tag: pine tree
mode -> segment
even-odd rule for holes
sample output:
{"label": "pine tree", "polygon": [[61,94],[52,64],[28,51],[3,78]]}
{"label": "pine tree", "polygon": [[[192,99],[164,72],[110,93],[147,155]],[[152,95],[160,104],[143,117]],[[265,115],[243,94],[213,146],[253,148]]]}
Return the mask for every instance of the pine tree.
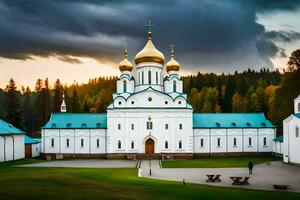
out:
{"label": "pine tree", "polygon": [[23,97],[22,108],[24,115],[24,121],[25,131],[31,135],[34,130],[34,116],[32,110],[32,94],[28,86],[27,88],[23,90]]}
{"label": "pine tree", "polygon": [[60,109],[63,98],[63,86],[61,84],[59,79],[57,79],[54,85],[54,89],[53,104],[53,112],[57,113],[60,112]]}
{"label": "pine tree", "polygon": [[10,85],[7,85],[5,92],[5,120],[10,123],[14,126],[18,128],[23,129],[23,116],[21,108],[20,94],[19,93],[17,90],[17,88],[13,79],[10,79],[9,84]]}
{"label": "pine tree", "polygon": [[77,93],[77,89],[76,91],[75,86],[73,89],[71,103],[72,101],[71,106],[71,111],[74,113],[79,113],[80,111],[80,106],[78,97]]}

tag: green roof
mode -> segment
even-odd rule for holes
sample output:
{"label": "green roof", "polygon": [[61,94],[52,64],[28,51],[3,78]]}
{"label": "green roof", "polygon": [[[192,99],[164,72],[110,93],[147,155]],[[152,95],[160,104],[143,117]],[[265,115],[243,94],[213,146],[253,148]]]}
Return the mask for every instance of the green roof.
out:
{"label": "green roof", "polygon": [[282,135],[277,137],[273,140],[276,142],[283,142],[283,136]]}
{"label": "green roof", "polygon": [[266,119],[263,113],[194,113],[193,116],[193,128],[274,128],[274,127],[270,121]]}
{"label": "green roof", "polygon": [[23,134],[25,133],[12,125],[0,119],[0,135],[8,135],[19,134]]}
{"label": "green roof", "polygon": [[24,139],[24,143],[27,144],[31,144],[40,143],[40,141],[37,141],[37,140],[25,135]]}
{"label": "green roof", "polygon": [[50,119],[43,128],[46,129],[97,129],[106,129],[107,127],[107,115],[105,114],[93,113],[52,113]]}
{"label": "green roof", "polygon": [[300,119],[300,113],[295,113],[297,114],[293,114],[294,116]]}

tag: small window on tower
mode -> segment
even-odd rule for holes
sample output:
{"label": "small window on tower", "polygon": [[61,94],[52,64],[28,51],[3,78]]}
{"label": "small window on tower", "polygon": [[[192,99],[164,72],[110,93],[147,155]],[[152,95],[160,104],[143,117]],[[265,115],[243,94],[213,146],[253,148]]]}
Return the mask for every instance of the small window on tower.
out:
{"label": "small window on tower", "polygon": [[120,101],[117,103],[120,105],[123,103]]}
{"label": "small window on tower", "polygon": [[134,130],[134,124],[131,124],[131,130]]}
{"label": "small window on tower", "polygon": [[123,91],[124,93],[127,92],[127,81],[125,79],[123,82]]}
{"label": "small window on tower", "polygon": [[121,124],[119,122],[118,126],[118,130],[122,129],[121,128]]}
{"label": "small window on tower", "polygon": [[296,127],[295,130],[295,137],[298,138],[299,136],[299,127]]}
{"label": "small window on tower", "polygon": [[182,130],[182,124],[180,122],[179,127],[179,129]]}
{"label": "small window on tower", "polygon": [[165,141],[165,149],[168,149],[168,141]]}
{"label": "small window on tower", "polygon": [[149,86],[151,83],[151,79],[152,79],[151,75],[151,71],[149,69],[148,74],[148,82]]}
{"label": "small window on tower", "polygon": [[131,144],[131,149],[134,149],[134,141],[132,141]]}
{"label": "small window on tower", "polygon": [[148,101],[151,102],[152,101],[152,97],[148,97]]}
{"label": "small window on tower", "polygon": [[179,149],[182,149],[182,142],[183,141],[179,140]]}
{"label": "small window on tower", "polygon": [[165,129],[168,130],[168,124],[165,124]]}
{"label": "small window on tower", "polygon": [[165,101],[166,106],[168,103],[168,101]]}

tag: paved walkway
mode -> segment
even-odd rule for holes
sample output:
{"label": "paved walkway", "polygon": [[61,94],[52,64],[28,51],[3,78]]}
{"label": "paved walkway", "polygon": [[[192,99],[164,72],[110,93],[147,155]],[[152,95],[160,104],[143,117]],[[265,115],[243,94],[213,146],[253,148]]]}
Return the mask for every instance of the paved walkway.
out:
{"label": "paved walkway", "polygon": [[[269,165],[264,164],[256,165],[254,167],[253,174],[249,176],[247,168],[172,168],[174,169],[166,168],[160,168],[159,161],[153,159],[150,166],[149,161],[141,161],[141,176],[150,178],[166,180],[182,181],[184,178],[186,182],[195,183],[207,184],[217,186],[223,186],[245,188],[258,189],[269,190],[273,190],[273,184],[281,184],[290,185],[289,191],[300,192],[300,167],[284,164],[280,161],[273,162]],[[250,177],[249,181],[250,185],[248,186],[231,186],[232,182],[229,176],[240,176],[244,177],[248,176]],[[220,174],[222,182],[220,183],[206,183],[206,174]],[[150,174],[150,168],[151,170],[151,177]]]}
{"label": "paved walkway", "polygon": [[68,160],[54,161],[50,161],[38,163],[22,165],[19,166],[26,167],[65,167],[84,168],[135,168],[137,164],[137,161],[123,160],[79,160],[75,159],[77,160]]}

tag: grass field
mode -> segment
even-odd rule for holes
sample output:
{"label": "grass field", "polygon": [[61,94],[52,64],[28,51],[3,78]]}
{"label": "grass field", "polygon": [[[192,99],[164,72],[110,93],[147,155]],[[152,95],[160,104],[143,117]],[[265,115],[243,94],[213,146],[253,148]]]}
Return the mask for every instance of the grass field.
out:
{"label": "grass field", "polygon": [[231,199],[229,200],[241,199],[245,200],[249,199],[264,200],[268,199],[277,200],[287,199],[291,200],[296,199],[300,199],[300,194],[296,193],[251,190],[210,186],[206,185],[188,184],[184,186],[181,183],[148,179],[144,178],[137,178],[137,169],[89,169],[67,168],[28,168],[14,167],[10,165],[0,165],[0,200],[11,199],[41,199],[45,200],[49,199],[53,200],[62,199],[119,199],[190,199]]}
{"label": "grass field", "polygon": [[188,160],[168,160],[162,161],[162,167],[165,168],[219,168],[240,167],[246,167],[248,166],[248,162],[250,161],[254,164],[258,164],[273,161],[277,159],[278,158],[272,157],[217,157],[215,158],[203,158]]}

